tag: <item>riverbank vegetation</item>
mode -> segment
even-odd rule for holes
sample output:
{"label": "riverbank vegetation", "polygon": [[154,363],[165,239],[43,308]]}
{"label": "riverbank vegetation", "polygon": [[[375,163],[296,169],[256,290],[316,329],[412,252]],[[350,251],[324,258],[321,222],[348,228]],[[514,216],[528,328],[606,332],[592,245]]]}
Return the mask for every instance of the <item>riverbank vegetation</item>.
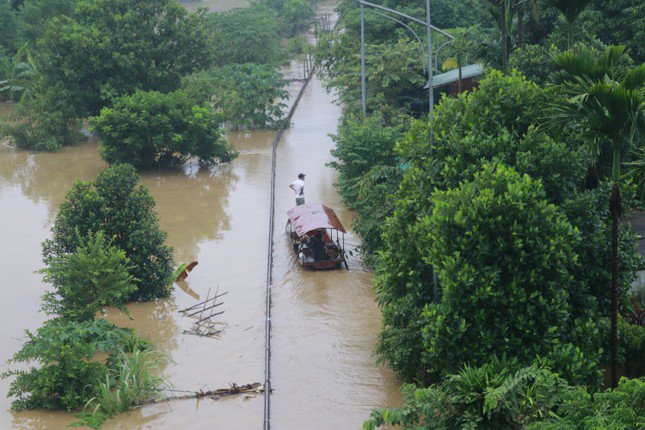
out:
{"label": "riverbank vegetation", "polygon": [[57,215],[52,231],[54,236],[43,243],[43,254],[46,268],[41,271],[45,280],[53,288],[43,294],[41,310],[50,317],[36,332],[26,332],[27,341],[11,360],[9,364],[40,365],[26,370],[7,371],[2,377],[12,377],[9,394],[14,400],[11,407],[16,410],[44,408],[72,411],[87,410],[79,416],[89,425],[96,426],[109,417],[156,396],[162,382],[159,373],[168,360],[147,341],[138,337],[132,330],[118,327],[98,315],[105,307],[113,307],[127,313],[125,302],[167,296],[170,292],[172,265],[172,250],[165,245],[165,233],[160,230],[152,198],[146,189],[137,185],[139,179],[133,166],[122,164],[102,171],[94,182],[77,182],[69,192]]}
{"label": "riverbank vegetation", "polygon": [[[642,184],[636,171],[642,163],[645,69],[639,40],[645,11],[641,2],[625,2],[620,11],[613,2],[582,2],[578,11],[568,11],[563,2],[433,1],[433,24],[456,37],[435,56],[437,73],[473,63],[484,64],[485,74],[473,90],[451,96],[435,89],[435,113],[429,122],[421,48],[409,31],[366,8],[367,113],[361,113],[359,8],[351,1],[339,2],[340,26],[320,42],[316,52],[325,84],[337,92],[343,112],[336,135],[333,167],[339,171],[338,189],[347,205],[359,211],[355,230],[364,237],[363,252],[376,271],[375,290],[384,318],[377,350],[378,358],[408,383],[404,407],[375,412],[364,428],[398,424],[406,428],[589,428],[611,401],[622,411],[603,417],[605,427],[630,428],[643,424],[642,400],[645,371],[633,358],[644,353],[645,326],[632,312],[645,306],[633,282],[645,263],[637,251],[637,237],[628,224],[616,222],[642,203]],[[423,19],[425,12],[421,4],[380,1],[378,3]],[[618,350],[611,354],[612,289],[616,305]],[[612,354],[619,372],[626,377],[614,391],[608,389]],[[618,187],[622,201],[610,207],[609,197]],[[438,47],[448,39],[438,34],[433,40]],[[425,28],[409,23],[418,34],[425,34]],[[611,261],[618,265],[612,278]]]}
{"label": "riverbank vegetation", "polygon": [[[288,63],[291,53],[284,39],[294,37],[313,23],[315,0],[264,0],[255,2],[248,8],[213,14],[202,8],[192,13],[173,0],[134,2],[130,0],[28,0],[17,2],[1,0],[0,22],[4,23],[0,32],[0,99],[19,101],[18,116],[0,128],[17,147],[35,150],[55,150],[86,138],[80,128],[88,120],[102,139],[102,154],[108,163],[127,162],[141,169],[173,166],[190,157],[206,164],[230,162],[236,155],[223,138],[224,128],[275,128],[284,126],[284,101],[288,96],[278,68]],[[132,114],[132,103],[139,104],[137,131],[133,133],[118,113]],[[157,127],[161,120],[165,131],[150,135],[144,130]],[[175,114],[188,117],[178,122]]]}

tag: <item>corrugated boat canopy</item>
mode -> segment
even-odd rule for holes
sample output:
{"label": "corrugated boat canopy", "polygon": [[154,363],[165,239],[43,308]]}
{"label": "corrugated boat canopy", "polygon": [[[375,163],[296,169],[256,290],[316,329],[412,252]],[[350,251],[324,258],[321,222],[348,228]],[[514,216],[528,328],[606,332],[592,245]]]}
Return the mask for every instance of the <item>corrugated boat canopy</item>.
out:
{"label": "corrugated boat canopy", "polygon": [[[434,88],[435,88],[455,82],[457,82],[459,78],[459,69],[455,69],[444,73],[433,76],[432,83]],[[477,64],[462,66],[462,80],[463,80],[480,76],[484,74],[484,69],[482,65]],[[425,89],[428,89],[428,84],[426,84]]]}
{"label": "corrugated boat canopy", "polygon": [[315,230],[325,228],[335,229],[345,233],[346,231],[344,227],[333,210],[321,204],[309,204],[297,206],[287,212],[289,218],[292,224],[293,231],[300,237],[309,232]]}

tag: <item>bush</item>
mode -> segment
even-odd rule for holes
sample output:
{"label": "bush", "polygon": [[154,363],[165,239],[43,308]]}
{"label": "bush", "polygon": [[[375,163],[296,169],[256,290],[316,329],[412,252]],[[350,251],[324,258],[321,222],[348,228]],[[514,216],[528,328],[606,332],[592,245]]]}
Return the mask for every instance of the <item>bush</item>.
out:
{"label": "bush", "polygon": [[65,90],[58,88],[38,93],[32,98],[21,100],[17,110],[18,116],[17,120],[3,124],[0,130],[1,134],[11,136],[13,141],[20,148],[35,150],[56,151],[64,145],[76,144],[84,138],[80,132],[81,122],[77,117],[73,107],[65,104],[61,95]]}
{"label": "bush", "polygon": [[54,291],[45,293],[43,297],[43,310],[50,315],[55,315],[73,321],[84,321],[93,319],[95,315],[102,307],[113,306],[125,311],[124,303],[128,296],[133,293],[136,288],[132,276],[127,272],[133,268],[129,267],[125,252],[106,243],[102,231],[95,234],[90,232],[86,238],[78,237],[79,246],[73,253],[54,256],[48,261],[49,267],[40,271],[45,274],[44,280],[54,285]]}
{"label": "bush", "polygon": [[448,375],[442,384],[421,388],[409,385],[402,387],[405,402],[403,407],[398,408],[374,411],[370,419],[362,426],[366,430],[372,430],[384,426],[397,425],[406,430],[455,429],[523,429],[528,424],[544,417],[566,393],[568,388],[565,382],[547,368],[535,365],[522,368],[516,360],[495,359],[477,368],[466,366],[456,374]]}
{"label": "bush", "polygon": [[289,96],[288,92],[284,89],[287,83],[281,73],[270,66],[251,64],[233,64],[219,68],[214,68],[188,76],[182,82],[184,88],[188,95],[201,103],[209,105],[215,110],[221,112],[231,128],[279,128],[287,125],[284,118],[286,106],[284,102]]}
{"label": "bush", "polygon": [[91,1],[79,1],[72,16],[57,16],[48,20],[38,44],[38,51],[44,88],[61,89],[57,97],[80,118],[99,114],[102,107],[109,106],[113,99],[139,90],[172,91],[179,87],[181,77],[208,66],[211,60],[205,15],[190,13],[180,4],[171,0],[95,0]]}
{"label": "bush", "polygon": [[143,187],[137,187],[138,175],[132,166],[123,164],[112,167],[100,173],[93,183],[77,181],[73,187],[67,194],[66,201],[61,205],[52,229],[53,237],[43,243],[43,253],[46,265],[64,255],[75,251],[80,245],[80,239],[91,233],[102,232],[112,245],[124,251],[130,263],[129,274],[133,277],[136,288],[127,298],[146,300],[169,295],[173,261],[171,248],[164,245],[166,234],[159,229],[157,215],[154,209],[155,203],[148,190]]}
{"label": "bush", "polygon": [[164,94],[153,91],[147,92],[139,91],[133,94],[116,99],[111,107],[102,109],[100,116],[91,119],[91,126],[101,138],[101,154],[108,163],[129,163],[139,169],[150,169],[156,167],[173,167],[181,164],[191,157],[197,158],[202,163],[230,162],[236,155],[223,136],[221,117],[207,108],[196,105],[186,93],[180,91]]}
{"label": "bush", "polygon": [[526,430],[597,430],[606,429],[617,430],[640,429],[645,428],[645,378],[633,379],[621,378],[617,388],[591,395],[582,387],[574,388],[568,391],[552,416],[547,419],[529,426]]}
{"label": "bush", "polygon": [[385,219],[391,215],[394,209],[394,200],[393,196],[398,187],[401,177],[402,171],[399,166],[375,166],[362,176],[356,184],[357,196],[353,206],[359,215],[353,223],[354,230],[362,237],[361,248],[364,252],[367,264],[372,264],[374,259],[374,253],[378,252],[383,246],[382,233]]}
{"label": "bush", "polygon": [[307,30],[309,26],[312,22],[315,16],[314,3],[318,0],[257,0],[257,4],[271,9],[276,12],[278,19],[280,35],[284,37],[291,37],[300,32]]}
{"label": "bush", "polygon": [[[576,227],[582,240],[574,246],[579,259],[573,273],[576,280],[576,288],[570,291],[570,301],[574,317],[592,318],[597,321],[603,317],[609,317],[610,307],[610,291],[611,277],[610,266],[611,244],[611,219],[607,202],[611,187],[611,183],[603,183],[598,188],[576,192],[560,206],[572,225]],[[620,301],[619,306],[623,307],[630,304],[623,301],[630,287],[635,280],[642,260],[638,252],[638,240],[632,229],[627,225],[622,225],[619,231],[619,293]],[[623,187],[624,205],[629,208],[631,198],[629,189]]]}
{"label": "bush", "polygon": [[435,192],[431,197],[432,213],[422,218],[416,230],[424,262],[436,268],[441,290],[440,303],[426,306],[424,313],[428,323],[424,329],[424,359],[430,371],[436,374],[455,370],[463,363],[479,365],[491,355],[504,353],[517,357],[522,363],[529,363],[538,355],[546,353],[555,341],[567,333],[569,307],[568,292],[574,283],[571,274],[577,257],[571,246],[579,240],[574,229],[556,207],[547,203],[542,186],[527,175],[521,176],[512,169],[500,164],[489,164],[469,182],[464,182],[456,189]]}
{"label": "bush", "polygon": [[40,408],[74,410],[82,407],[95,395],[99,381],[104,379],[109,369],[103,362],[90,361],[97,352],[112,353],[119,350],[133,351],[136,339],[130,330],[122,329],[114,326],[103,319],[95,319],[79,322],[70,322],[60,318],[48,321],[36,333],[26,332],[28,340],[9,362],[12,363],[28,363],[37,362],[41,367],[23,371],[8,371],[2,377],[17,376],[10,386],[9,395],[17,398],[12,403],[13,410],[35,409]]}
{"label": "bush", "polygon": [[509,58],[509,68],[520,70],[528,79],[541,85],[549,82],[551,76],[557,69],[551,57],[558,51],[553,47],[544,47],[540,45],[532,45],[530,44],[514,49]]}
{"label": "bush", "polygon": [[378,113],[374,113],[366,118],[352,117],[345,118],[339,125],[337,134],[331,136],[336,145],[330,152],[338,161],[329,162],[329,166],[339,171],[339,177],[336,185],[345,203],[351,208],[355,209],[359,190],[358,184],[366,173],[377,166],[393,166],[397,164],[397,158],[394,148],[396,142],[402,135],[405,124],[405,120],[399,120],[391,124],[386,124],[382,116]]}

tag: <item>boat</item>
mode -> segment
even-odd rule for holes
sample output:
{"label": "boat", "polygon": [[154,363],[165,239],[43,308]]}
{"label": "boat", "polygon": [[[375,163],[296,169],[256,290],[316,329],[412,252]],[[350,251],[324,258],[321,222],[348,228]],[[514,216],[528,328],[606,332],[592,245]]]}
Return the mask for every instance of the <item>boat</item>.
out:
{"label": "boat", "polygon": [[285,230],[297,262],[304,267],[316,269],[333,269],[342,264],[348,269],[344,247],[344,236],[346,231],[335,212],[330,208],[320,204],[308,204],[294,207],[287,212],[288,218]]}

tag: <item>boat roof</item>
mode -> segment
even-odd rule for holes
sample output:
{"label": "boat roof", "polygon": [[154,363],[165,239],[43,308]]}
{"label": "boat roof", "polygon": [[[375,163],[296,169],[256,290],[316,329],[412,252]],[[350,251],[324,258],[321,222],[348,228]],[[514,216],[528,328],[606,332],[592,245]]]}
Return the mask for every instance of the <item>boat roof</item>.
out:
{"label": "boat roof", "polygon": [[287,212],[289,218],[293,227],[293,231],[300,237],[309,232],[315,230],[325,228],[335,229],[345,233],[346,230],[333,210],[321,204],[310,204],[297,206]]}

